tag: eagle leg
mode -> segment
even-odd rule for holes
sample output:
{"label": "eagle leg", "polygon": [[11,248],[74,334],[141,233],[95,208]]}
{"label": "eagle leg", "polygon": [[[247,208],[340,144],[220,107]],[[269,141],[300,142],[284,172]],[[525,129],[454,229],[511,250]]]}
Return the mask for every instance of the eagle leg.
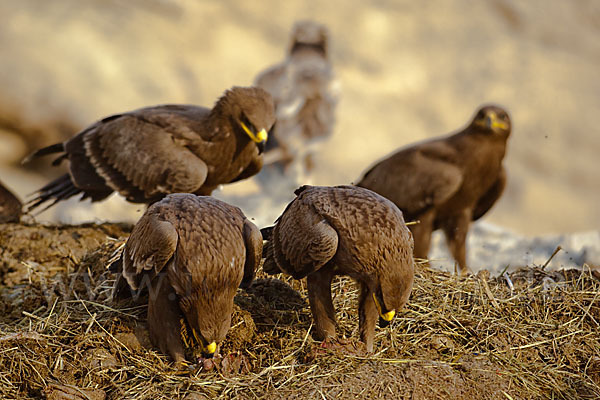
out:
{"label": "eagle leg", "polygon": [[431,236],[434,229],[434,217],[435,215],[433,210],[430,210],[419,216],[417,224],[409,225],[414,241],[414,257],[418,259],[427,260],[430,246]]}
{"label": "eagle leg", "polygon": [[318,340],[324,340],[328,338],[335,338],[336,323],[335,318],[335,312],[331,295],[331,285],[334,274],[332,267],[327,266],[307,276],[307,283],[309,302],[315,325],[315,338]]}
{"label": "eagle leg", "polygon": [[365,343],[368,352],[373,352],[373,345],[375,328],[378,317],[378,313],[373,300],[372,292],[362,281],[360,284],[360,292],[358,304],[359,310],[359,328],[361,340]]}
{"label": "eagle leg", "polygon": [[177,302],[177,297],[172,287],[166,274],[160,274],[152,282],[152,287],[149,291],[148,310],[148,324],[151,341],[165,354],[169,354],[177,364],[185,363],[185,353],[180,333],[181,329],[181,324],[180,320],[183,316]]}
{"label": "eagle leg", "polygon": [[459,273],[462,275],[466,275],[469,271],[466,262],[466,240],[472,213],[468,210],[464,210],[464,211],[444,221],[443,228],[449,250],[459,267]]}

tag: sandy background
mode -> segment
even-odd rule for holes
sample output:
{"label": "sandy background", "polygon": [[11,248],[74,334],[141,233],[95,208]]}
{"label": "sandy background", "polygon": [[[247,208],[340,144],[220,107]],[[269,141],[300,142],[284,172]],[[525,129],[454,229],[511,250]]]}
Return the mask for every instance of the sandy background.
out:
{"label": "sandy background", "polygon": [[[505,106],[512,116],[514,129],[506,161],[510,179],[504,196],[486,220],[527,235],[595,230],[600,226],[600,33],[600,2],[592,0],[534,1],[491,0],[487,1],[330,1],[326,2],[282,1],[243,2],[239,1],[86,1],[0,0],[0,88],[0,178],[23,197],[50,178],[48,168],[24,169],[17,163],[29,150],[52,143],[109,114],[158,103],[191,103],[210,105],[231,85],[250,85],[258,72],[284,58],[291,26],[297,19],[312,18],[327,24],[331,33],[332,58],[342,89],[334,135],[318,157],[319,168],[312,183],[337,184],[355,181],[371,163],[404,144],[451,132],[467,123],[480,103],[493,102]],[[117,204],[98,208],[63,206],[38,218],[68,221],[138,218],[140,207]],[[224,194],[256,190],[252,181],[224,188]]]}

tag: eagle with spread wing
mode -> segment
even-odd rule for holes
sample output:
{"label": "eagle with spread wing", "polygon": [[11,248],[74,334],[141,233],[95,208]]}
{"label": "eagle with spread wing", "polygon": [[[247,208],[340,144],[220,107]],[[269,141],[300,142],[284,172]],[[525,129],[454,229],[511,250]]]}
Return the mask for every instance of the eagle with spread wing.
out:
{"label": "eagle with spread wing", "polygon": [[68,172],[40,189],[27,206],[30,211],[49,201],[47,208],[62,200],[82,193],[81,199],[91,198],[93,202],[103,200],[115,191],[133,203],[154,203],[170,193],[191,193],[208,196],[219,185],[247,178],[259,172],[263,164],[263,151],[268,135],[275,121],[274,107],[271,95],[259,88],[234,87],[225,92],[212,109],[191,105],[158,105],[107,117],[88,127],[69,140],[38,150],[26,159],[54,153],[62,153],[52,164],[56,165],[65,159],[69,161]]}

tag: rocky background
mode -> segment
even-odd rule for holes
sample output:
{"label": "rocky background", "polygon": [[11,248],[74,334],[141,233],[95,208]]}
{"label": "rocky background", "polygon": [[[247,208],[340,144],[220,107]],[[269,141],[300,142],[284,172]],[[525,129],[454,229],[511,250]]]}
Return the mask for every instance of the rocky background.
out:
{"label": "rocky background", "polygon": [[[0,178],[22,198],[59,173],[42,162],[23,167],[19,161],[32,150],[64,139],[99,118],[110,114],[157,103],[191,103],[211,106],[227,87],[251,84],[258,72],[284,58],[292,25],[297,19],[312,18],[329,26],[333,62],[342,87],[334,134],[317,158],[318,166],[312,184],[340,184],[355,181],[369,165],[402,145],[457,130],[469,121],[479,104],[493,102],[505,106],[511,114],[514,128],[506,160],[510,180],[504,196],[485,220],[502,228],[482,228],[470,237],[472,249],[485,232],[506,232],[518,247],[492,247],[480,263],[505,264],[505,259],[489,261],[501,251],[510,256],[507,263],[543,263],[554,249],[553,240],[563,244],[575,231],[580,239],[565,260],[594,263],[600,248],[600,130],[597,122],[600,105],[600,2],[594,0],[530,1],[505,0],[469,1],[333,1],[326,2],[280,1],[244,2],[239,1],[103,0],[74,1],[0,0],[0,88]],[[138,205],[128,205],[116,197],[98,206],[66,204],[36,217],[38,221],[135,221],[144,209]],[[268,224],[279,213],[290,192],[277,199],[265,198],[253,181],[228,186],[216,195],[236,203],[261,224]],[[546,250],[536,259],[522,245]]]}

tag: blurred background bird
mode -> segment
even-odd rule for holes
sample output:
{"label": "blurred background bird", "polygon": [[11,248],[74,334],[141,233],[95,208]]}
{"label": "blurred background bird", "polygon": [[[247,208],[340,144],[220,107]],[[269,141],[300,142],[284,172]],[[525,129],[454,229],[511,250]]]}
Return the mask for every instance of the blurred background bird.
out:
{"label": "blurred background bird", "polygon": [[466,274],[468,270],[466,259],[466,240],[471,222],[477,220],[487,213],[501,196],[506,185],[506,174],[503,163],[511,127],[510,118],[505,110],[497,106],[488,105],[480,108],[467,127],[451,135],[407,146],[378,162],[366,172],[357,185],[374,191],[394,202],[403,213],[408,222],[416,222],[410,226],[415,242],[415,258],[428,259],[431,236],[434,230],[440,229],[444,232],[451,254],[458,264],[459,273]]}
{"label": "blurred background bird", "polygon": [[335,110],[339,93],[339,83],[335,77],[330,60],[329,33],[325,25],[309,20],[296,22],[292,30],[291,38],[286,59],[281,63],[269,68],[258,75],[254,83],[269,92],[274,98],[277,120],[273,133],[266,146],[265,167],[258,178],[264,187],[274,186],[273,179],[287,178],[290,183],[289,188],[309,182],[311,173],[315,167],[314,154],[322,148],[322,143],[332,135],[335,119]]}
{"label": "blurred background bird", "polygon": [[275,121],[273,104],[270,94],[259,88],[234,87],[225,92],[212,109],[191,105],[159,105],[110,116],[94,123],[69,140],[40,149],[28,157],[25,161],[50,154],[59,154],[52,163],[55,167],[64,160],[68,161],[69,172],[54,180],[37,191],[36,196],[27,203],[29,212],[49,201],[48,207],[81,193],[81,201],[89,197],[94,202],[104,200],[115,191],[131,202],[149,204],[159,200],[169,193],[192,193],[209,196],[218,185],[245,179],[259,172],[263,163],[262,155],[268,135]]}

